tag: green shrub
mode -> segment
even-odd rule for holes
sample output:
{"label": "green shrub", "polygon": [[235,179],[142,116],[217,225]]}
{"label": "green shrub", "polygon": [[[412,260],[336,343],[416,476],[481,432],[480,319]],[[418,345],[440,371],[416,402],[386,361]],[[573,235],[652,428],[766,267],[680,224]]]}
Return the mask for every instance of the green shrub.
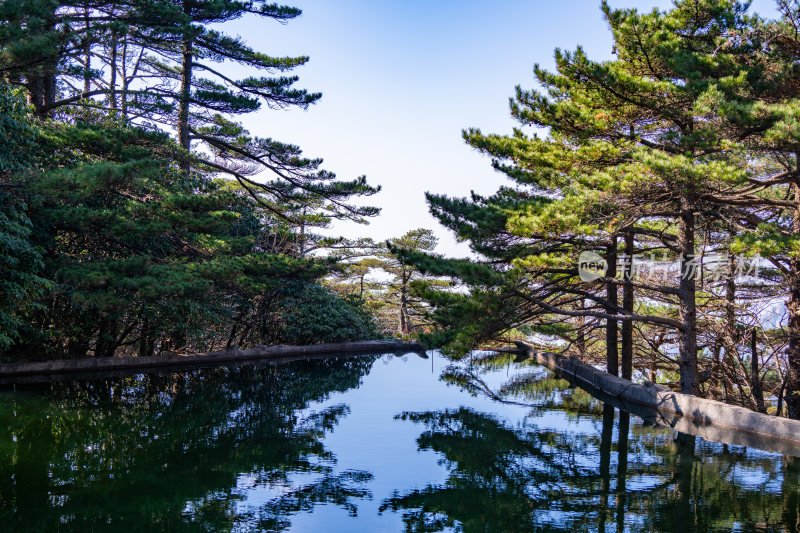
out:
{"label": "green shrub", "polygon": [[277,312],[280,316],[280,324],[274,340],[276,344],[284,344],[299,345],[328,342],[340,342],[375,339],[380,337],[376,322],[363,306],[363,302],[360,298],[351,296],[344,297],[325,287],[319,285],[293,281],[288,283],[281,289]]}

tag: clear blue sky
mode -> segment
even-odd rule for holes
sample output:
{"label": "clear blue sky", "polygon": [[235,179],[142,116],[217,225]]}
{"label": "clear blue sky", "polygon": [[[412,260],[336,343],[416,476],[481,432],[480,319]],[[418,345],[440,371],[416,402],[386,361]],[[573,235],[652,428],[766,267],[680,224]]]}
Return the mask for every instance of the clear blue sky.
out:
{"label": "clear blue sky", "polygon": [[[225,25],[227,32],[241,35],[252,46],[271,55],[309,55],[310,63],[297,70],[301,86],[324,94],[322,100],[307,110],[274,111],[265,109],[244,120],[251,133],[300,145],[308,156],[325,158],[325,167],[345,179],[365,174],[370,182],[384,188],[368,202],[384,209],[369,225],[339,224],[333,232],[351,237],[367,236],[383,240],[421,226],[433,229],[441,239],[439,250],[447,255],[464,256],[469,252],[429,215],[423,194],[427,191],[465,197],[471,190],[488,195],[505,181],[491,169],[489,160],[468,147],[461,139],[462,128],[479,127],[485,132],[509,133],[514,124],[509,116],[508,100],[517,84],[533,88],[532,66],[536,62],[550,69],[555,48],[572,49],[581,44],[592,58],[600,60],[611,58],[611,37],[596,0],[398,1],[335,0],[301,0],[285,2],[303,9],[303,15],[283,26],[273,21],[241,20]],[[670,0],[611,0],[613,7],[668,8]],[[751,9],[765,16],[775,16],[773,0],[755,0]]]}

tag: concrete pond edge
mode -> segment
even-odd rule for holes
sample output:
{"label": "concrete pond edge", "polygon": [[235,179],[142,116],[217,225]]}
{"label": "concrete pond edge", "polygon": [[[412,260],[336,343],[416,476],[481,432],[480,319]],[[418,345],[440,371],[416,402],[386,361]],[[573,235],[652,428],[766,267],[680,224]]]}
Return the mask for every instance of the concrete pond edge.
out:
{"label": "concrete pond edge", "polygon": [[0,365],[0,383],[9,384],[20,378],[42,377],[59,375],[97,373],[109,371],[157,369],[156,368],[211,365],[276,358],[339,353],[376,353],[403,350],[415,351],[423,348],[417,342],[388,341],[354,341],[352,342],[315,344],[302,346],[258,346],[254,348],[242,350],[226,350],[197,354],[168,354],[155,356],[123,357],[64,359],[36,362],[28,362],[12,363]]}
{"label": "concrete pond edge", "polygon": [[607,373],[577,359],[539,350],[523,342],[516,342],[518,352],[526,355],[573,384],[601,396],[600,400],[607,401],[650,422],[671,427],[678,431],[703,437],[707,440],[754,447],[787,455],[800,456],[800,421],[765,414],[713,400],[675,392],[665,386],[651,383],[639,384]]}

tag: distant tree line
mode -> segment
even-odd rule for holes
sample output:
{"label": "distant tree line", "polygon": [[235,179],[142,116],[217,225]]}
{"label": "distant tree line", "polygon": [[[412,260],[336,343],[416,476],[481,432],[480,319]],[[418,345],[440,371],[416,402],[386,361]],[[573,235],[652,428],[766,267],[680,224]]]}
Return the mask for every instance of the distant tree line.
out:
{"label": "distant tree line", "polygon": [[[517,89],[509,107],[519,125],[511,135],[486,134],[476,128],[464,131],[466,143],[492,158],[492,165],[512,182],[490,196],[452,197],[428,194],[429,210],[476,253],[475,260],[452,260],[414,252],[400,252],[404,261],[427,273],[450,277],[467,287],[465,291],[443,291],[428,287],[417,292],[430,303],[437,328],[425,341],[458,354],[516,332],[552,349],[606,364],[612,374],[671,383],[685,393],[701,394],[760,410],[800,418],[800,64],[800,2],[778,0],[779,19],[769,21],[749,13],[747,4],[729,0],[678,0],[669,11],[601,8],[613,34],[613,60],[594,61],[581,49],[555,52],[555,71],[534,67],[539,90]],[[588,252],[608,266],[595,276],[582,276],[578,261]],[[675,268],[658,271],[659,263]]]}
{"label": "distant tree line", "polygon": [[424,288],[449,288],[453,285],[451,281],[424,274],[412,265],[401,261],[400,251],[433,254],[439,240],[430,229],[418,228],[382,243],[377,243],[370,239],[338,243],[331,246],[333,250],[331,256],[339,261],[341,267],[326,279],[326,284],[341,294],[358,298],[375,319],[384,333],[401,337],[407,337],[429,332],[433,326],[430,317],[431,306],[417,294]]}

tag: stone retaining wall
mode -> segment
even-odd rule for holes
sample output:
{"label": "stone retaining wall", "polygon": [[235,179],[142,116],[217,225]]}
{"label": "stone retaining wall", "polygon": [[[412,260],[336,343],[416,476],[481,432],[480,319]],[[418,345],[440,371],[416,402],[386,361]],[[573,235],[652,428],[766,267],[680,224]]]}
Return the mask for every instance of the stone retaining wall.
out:
{"label": "stone retaining wall", "polygon": [[[520,350],[540,364],[554,371],[558,375],[583,388],[602,392],[607,398],[649,409],[661,414],[678,415],[669,417],[657,416],[655,422],[660,418],[662,423],[683,432],[703,436],[709,440],[733,443],[731,439],[736,432],[742,444],[800,456],[800,421],[759,413],[745,408],[695,396],[675,392],[664,386],[650,383],[642,385],[608,374],[576,359],[564,357],[557,354],[537,350],[522,342],[516,343]],[[697,433],[703,427],[705,435]],[[770,440],[775,440],[783,442],[766,442]]]}
{"label": "stone retaining wall", "polygon": [[15,363],[0,365],[0,383],[12,383],[18,378],[26,378],[70,374],[83,374],[96,372],[130,370],[177,366],[206,365],[217,365],[221,363],[248,361],[281,357],[312,355],[329,353],[368,352],[376,353],[400,350],[418,350],[422,347],[417,343],[394,341],[356,341],[358,342],[331,343],[302,346],[262,346],[245,350],[229,350],[200,354],[181,355],[177,354],[155,356],[133,357],[86,358],[27,363]]}

